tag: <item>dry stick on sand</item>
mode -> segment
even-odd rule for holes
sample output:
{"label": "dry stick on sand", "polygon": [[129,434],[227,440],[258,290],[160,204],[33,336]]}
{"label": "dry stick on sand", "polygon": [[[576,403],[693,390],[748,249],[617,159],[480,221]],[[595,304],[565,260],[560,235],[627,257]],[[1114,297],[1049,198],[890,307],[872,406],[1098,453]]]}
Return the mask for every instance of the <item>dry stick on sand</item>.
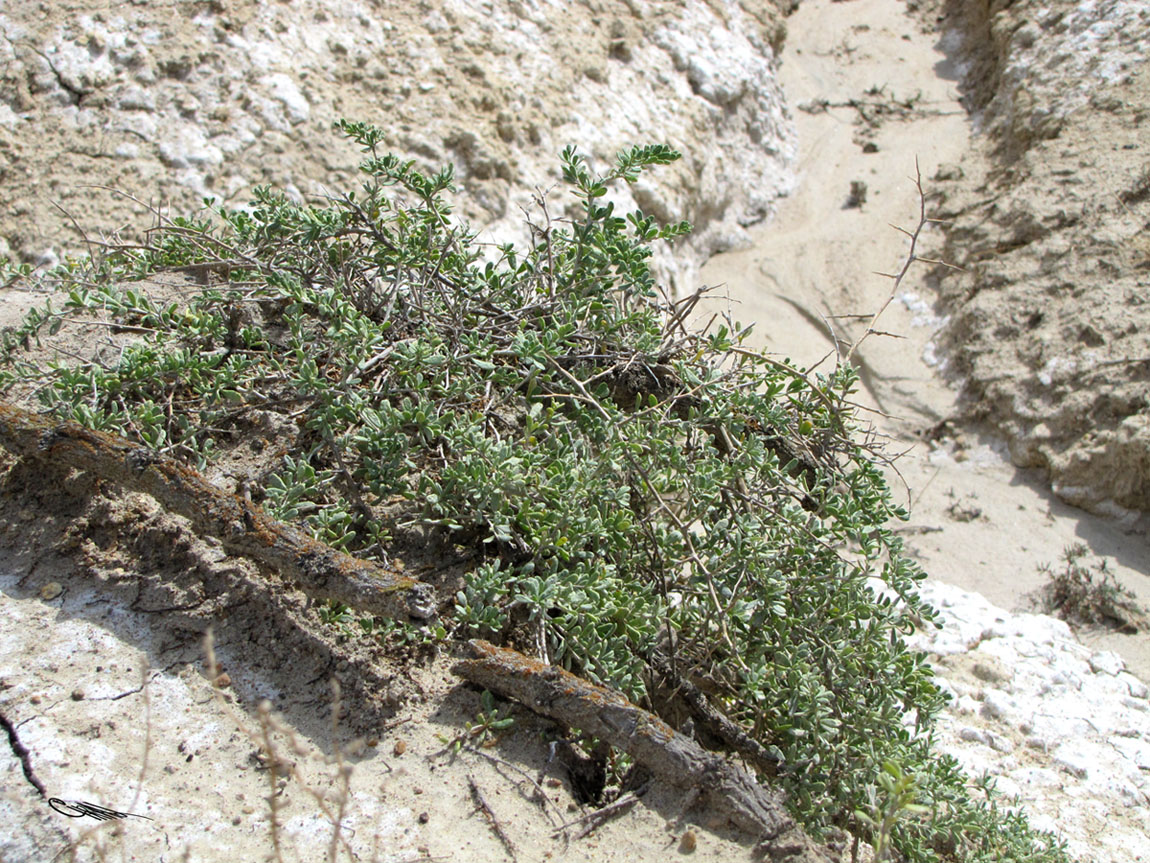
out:
{"label": "dry stick on sand", "polygon": [[578,825],[583,824],[582,830],[573,837],[577,840],[587,836],[608,820],[629,810],[648,790],[650,782],[633,792],[629,792],[608,805],[593,811],[577,819],[564,823],[552,833],[552,837],[556,837],[569,828]]}
{"label": "dry stick on sand", "polygon": [[[555,823],[547,807],[555,808],[561,819],[562,814],[546,794],[540,784],[544,775],[541,771],[538,779],[533,778],[522,768],[481,749],[474,746],[464,746],[462,750],[483,758],[495,765],[506,768],[518,773],[533,787],[535,794],[531,802],[538,804],[551,822]],[[561,832],[564,828],[560,826],[555,833]]]}
{"label": "dry stick on sand", "polygon": [[294,581],[310,597],[321,600],[334,600],[365,612],[400,619],[428,620],[436,616],[436,598],[432,586],[365,560],[357,559],[309,537],[301,531],[267,516],[256,504],[214,486],[195,470],[123,438],[38,415],[8,403],[0,402],[0,443],[15,454],[59,468],[64,467],[85,471],[128,490],[149,494],[170,511],[188,518],[199,532],[217,537],[229,553],[244,555],[275,570],[285,579]]}
{"label": "dry stick on sand", "polygon": [[745,771],[716,754],[708,752],[686,736],[677,733],[656,716],[636,706],[618,692],[588,682],[564,670],[535,661],[514,650],[497,647],[480,639],[469,642],[474,658],[457,663],[454,672],[469,681],[518,701],[536,712],[579,729],[627,752],[656,778],[679,788],[699,788],[707,803],[727,815],[735,825],[761,839],[761,848],[772,860],[799,863],[828,863],[833,857],[827,849],[816,844],[786,812],[779,792],[766,789]]}
{"label": "dry stick on sand", "polygon": [[473,777],[468,775],[468,782],[471,795],[476,804],[477,810],[483,813],[497,837],[513,861],[517,861],[517,853],[514,845],[506,833],[491,807],[486,800]]}

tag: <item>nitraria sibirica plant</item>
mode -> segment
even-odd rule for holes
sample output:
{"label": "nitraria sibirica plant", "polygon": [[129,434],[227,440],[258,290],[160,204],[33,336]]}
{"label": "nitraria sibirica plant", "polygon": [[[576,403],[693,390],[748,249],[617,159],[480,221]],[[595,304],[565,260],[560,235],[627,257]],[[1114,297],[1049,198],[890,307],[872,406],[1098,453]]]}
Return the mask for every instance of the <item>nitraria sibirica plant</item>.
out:
{"label": "nitraria sibirica plant", "polygon": [[[660,225],[641,212],[618,212],[611,191],[680,155],[664,145],[632,147],[600,174],[572,147],[561,154],[564,201],[540,199],[527,245],[486,248],[451,213],[452,169],[430,174],[377,149],[383,133],[369,124],[337,124],[365,152],[363,186],[321,206],[300,205],[267,188],[244,210],[210,206],[202,217],[164,221],[143,247],[125,247],[51,273],[58,297],[5,336],[4,386],[34,392],[46,411],[138,440],[203,468],[215,465],[256,425],[269,436],[266,468],[247,489],[267,510],[358,556],[382,558],[414,532],[438,537],[470,563],[440,638],[482,634],[653,704],[651,658],[671,656],[680,676],[698,683],[713,705],[781,759],[777,777],[795,815],[816,835],[844,828],[891,860],[1066,860],[1062,847],[931,748],[931,725],[945,702],[924,656],[906,647],[903,635],[936,619],[915,590],[923,576],[889,525],[901,517],[880,471],[881,455],[850,405],[857,374],[846,361],[828,375],[812,375],[749,347],[748,330],[729,320],[700,332],[687,325],[700,294],[676,300],[662,294],[649,266],[650,246],[688,233],[688,224]],[[21,358],[36,339],[98,313],[132,336],[113,359],[64,357],[47,368]],[[196,274],[203,285],[190,295],[156,301],[145,285],[170,270]],[[368,620],[359,637],[377,637]]]}

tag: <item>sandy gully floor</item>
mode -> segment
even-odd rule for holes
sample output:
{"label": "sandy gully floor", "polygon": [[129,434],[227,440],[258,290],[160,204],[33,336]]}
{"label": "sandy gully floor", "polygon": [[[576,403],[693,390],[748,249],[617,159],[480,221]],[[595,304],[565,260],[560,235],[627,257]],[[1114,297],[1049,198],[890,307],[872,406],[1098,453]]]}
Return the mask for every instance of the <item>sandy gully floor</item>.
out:
{"label": "sandy gully floor", "polygon": [[[980,143],[958,98],[961,70],[949,52],[957,40],[924,35],[899,4],[870,0],[842,3],[808,0],[790,17],[781,75],[799,130],[799,189],[771,222],[755,229],[753,248],[713,257],[701,275],[705,284],[721,286],[706,312],[723,311],[744,322],[755,322],[757,344],[800,365],[830,369],[837,339],[843,352],[864,333],[873,315],[891,298],[892,280],[876,273],[897,273],[907,258],[910,239],[893,225],[913,232],[919,219],[916,165],[927,197],[954,177],[953,162]],[[876,429],[889,437],[892,452],[905,452],[890,480],[912,513],[904,532],[908,545],[931,577],[981,593],[999,607],[1030,609],[1029,594],[1047,581],[1040,567],[1057,563],[1065,547],[1081,542],[1146,604],[1150,598],[1144,534],[1134,525],[1093,516],[1057,501],[1037,473],[1015,469],[994,437],[948,432],[933,443],[925,433],[953,414],[954,392],[940,376],[946,358],[935,355],[932,338],[939,324],[925,280],[927,266],[913,265],[866,340],[853,355],[862,375],[860,401],[872,408]],[[1089,630],[1078,633],[1087,644],[1120,652],[1136,675],[1150,679],[1150,638]],[[929,227],[917,252],[928,255],[938,239]]]}

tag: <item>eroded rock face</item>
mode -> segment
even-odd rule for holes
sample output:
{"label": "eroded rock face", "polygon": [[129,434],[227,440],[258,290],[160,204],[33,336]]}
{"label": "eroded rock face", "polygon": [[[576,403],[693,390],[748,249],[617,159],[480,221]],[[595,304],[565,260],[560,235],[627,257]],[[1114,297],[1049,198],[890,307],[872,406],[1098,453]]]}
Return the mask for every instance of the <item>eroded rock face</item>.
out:
{"label": "eroded rock face", "polygon": [[1132,0],[1091,0],[1081,3],[1059,2],[1052,3],[1018,2],[948,3],[951,25],[962,28],[972,64],[965,84],[968,103],[978,125],[995,136],[997,145],[1016,157],[1038,141],[1057,137],[1073,115],[1087,106],[1099,107],[1098,93],[1111,84],[1126,83],[1146,58],[1145,38],[1150,19],[1145,4]]}
{"label": "eroded rock face", "polygon": [[795,144],[774,73],[783,24],[773,5],[730,0],[718,4],[591,2],[576,5],[510,0],[384,6],[367,2],[180,4],[176,6],[77,4],[68,10],[17,0],[0,15],[0,207],[10,214],[0,230],[0,253],[45,264],[83,247],[74,225],[94,239],[125,227],[130,234],[148,227],[147,201],[173,215],[190,214],[206,195],[233,206],[246,203],[254,186],[269,183],[303,199],[356,188],[358,154],[330,130],[336,118],[370,121],[389,130],[383,146],[435,170],[452,161],[462,188],[461,211],[475,227],[490,226],[499,240],[519,229],[532,189],[546,189],[558,180],[558,152],[570,142],[604,167],[623,146],[665,142],[684,152],[684,160],[633,187],[633,200],[666,220],[690,219],[697,231],[676,253],[680,280],[706,255],[744,241],[742,227],[764,218],[793,182],[787,168]]}
{"label": "eroded rock face", "polygon": [[1150,511],[1150,239],[1150,155],[1144,153],[1150,116],[1150,8],[1129,0],[1060,3],[973,4],[954,3],[946,25],[965,35],[964,50],[972,60],[966,79],[968,101],[995,169],[981,176],[972,157],[966,174],[977,179],[965,187],[939,176],[936,185],[943,197],[941,217],[955,220],[946,240],[945,258],[964,267],[963,273],[940,276],[941,301],[952,317],[943,337],[952,372],[964,379],[966,415],[987,422],[1007,437],[1015,464],[1048,469],[1054,491],[1067,502],[1099,512]]}

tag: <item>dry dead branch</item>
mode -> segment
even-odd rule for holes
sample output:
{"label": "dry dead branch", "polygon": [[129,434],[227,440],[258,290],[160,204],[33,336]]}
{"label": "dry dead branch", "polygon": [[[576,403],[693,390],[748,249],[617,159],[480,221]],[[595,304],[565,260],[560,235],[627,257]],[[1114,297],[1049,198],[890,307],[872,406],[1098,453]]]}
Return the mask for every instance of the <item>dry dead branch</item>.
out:
{"label": "dry dead branch", "polygon": [[727,815],[735,825],[761,839],[761,848],[771,859],[800,863],[827,863],[833,856],[809,837],[785,811],[780,793],[762,786],[744,770],[675,731],[656,716],[636,706],[618,692],[588,682],[560,668],[535,661],[511,649],[500,648],[480,639],[469,642],[474,657],[455,664],[454,672],[469,681],[518,701],[536,712],[582,730],[628,753],[656,778],[676,787],[700,789],[708,804]]}
{"label": "dry dead branch", "polygon": [[781,759],[748,734],[743,728],[716,709],[702,692],[688,679],[679,673],[669,657],[657,651],[650,658],[651,668],[684,703],[697,725],[719,739],[732,751],[739,754],[750,765],[762,774],[769,776],[777,775]]}
{"label": "dry dead branch", "polygon": [[405,620],[426,620],[436,617],[436,599],[432,586],[374,563],[354,558],[310,537],[299,530],[267,516],[256,504],[216,487],[195,470],[143,446],[110,434],[87,429],[78,424],[45,417],[0,401],[0,444],[16,455],[60,469],[71,468],[90,473],[125,490],[149,494],[168,510],[189,519],[198,532],[218,538],[229,553],[246,556],[268,567],[299,586],[307,595],[320,600],[334,600],[365,612]]}
{"label": "dry dead branch", "polygon": [[917,254],[917,248],[920,237],[926,226],[940,221],[927,215],[926,210],[926,195],[922,183],[921,171],[916,158],[916,172],[914,180],[919,200],[919,217],[915,230],[909,231],[895,225],[890,226],[909,237],[910,247],[905,261],[898,273],[875,273],[893,280],[893,285],[889,295],[878,310],[871,316],[866,331],[850,348],[846,356],[846,362],[850,362],[860,345],[871,335],[891,335],[874,329],[876,322],[898,294],[901,285],[912,265],[917,261],[938,265],[951,269],[962,269],[944,261],[925,258]]}
{"label": "dry dead branch", "polygon": [[630,810],[649,788],[649,782],[636,791],[629,792],[613,802],[578,818],[563,824],[551,834],[554,838],[573,826],[582,825],[581,829],[575,836],[576,841],[589,835],[605,822]]}
{"label": "dry dead branch", "polygon": [[509,855],[514,863],[518,859],[515,847],[493,811],[473,777],[469,775],[468,782],[471,795],[476,804],[477,810],[482,812],[502,845]]}

